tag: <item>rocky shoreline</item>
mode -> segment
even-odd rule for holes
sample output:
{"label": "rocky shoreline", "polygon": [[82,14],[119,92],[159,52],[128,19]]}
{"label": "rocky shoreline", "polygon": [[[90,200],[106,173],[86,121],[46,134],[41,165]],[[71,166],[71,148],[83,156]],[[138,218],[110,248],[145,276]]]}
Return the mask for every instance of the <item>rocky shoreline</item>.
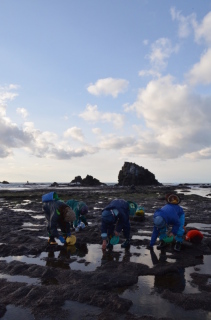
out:
{"label": "rocky shoreline", "polygon": [[[164,205],[165,193],[174,191],[176,187],[160,186],[138,186],[134,188],[111,186],[63,189],[59,187],[54,189],[64,201],[72,198],[85,201],[89,208],[88,220],[90,225],[82,231],[76,234],[77,238],[75,252],[70,252],[70,248],[60,245],[53,247],[48,245],[45,221],[41,208],[41,198],[43,194],[49,192],[52,188],[33,190],[14,191],[0,190],[1,205],[0,224],[0,273],[5,276],[0,278],[1,287],[0,296],[0,317],[7,316],[8,305],[13,305],[30,311],[34,319],[77,319],[77,316],[71,317],[71,310],[64,308],[65,302],[80,303],[82,313],[78,319],[98,319],[103,320],[114,318],[118,320],[139,319],[176,319],[172,313],[172,317],[163,317],[161,313],[156,317],[150,314],[140,314],[130,312],[133,302],[129,299],[124,299],[119,293],[137,284],[139,276],[153,276],[158,278],[167,275],[178,276],[180,268],[196,267],[195,272],[191,276],[191,284],[199,289],[199,293],[183,293],[184,289],[168,286],[168,281],[159,287],[159,295],[164,299],[183,309],[185,315],[188,310],[195,310],[196,319],[209,319],[211,310],[211,287],[210,282],[211,272],[204,274],[196,273],[204,258],[211,255],[211,229],[207,229],[203,241],[200,245],[192,245],[184,244],[183,249],[179,254],[174,252],[170,244],[166,251],[167,259],[159,259],[150,267],[142,261],[142,249],[149,255],[147,248],[152,230],[152,215],[155,209]],[[93,271],[71,270],[71,265],[76,259],[76,254],[81,255],[81,259],[76,260],[80,263],[86,265],[85,256],[87,252],[87,245],[101,245],[100,229],[101,219],[101,209],[115,198],[120,198],[137,202],[145,208],[146,214],[144,221],[137,218],[131,218],[131,250],[127,251],[120,248],[112,253],[101,254],[103,263]],[[182,195],[181,207],[183,205],[186,215],[186,224],[197,223],[211,225],[211,199],[193,195]],[[44,256],[41,264],[29,262],[30,258],[40,257]],[[32,279],[37,279],[32,284],[21,282],[23,276]],[[119,261],[116,257],[122,253],[126,258]],[[140,258],[139,262],[131,262],[136,255]],[[13,276],[17,276],[18,282],[10,281]],[[88,305],[96,308],[89,312]],[[184,184],[180,189],[188,191]],[[139,238],[145,234],[149,237]],[[59,255],[54,256],[59,251]],[[22,257],[18,261],[17,257]]]}

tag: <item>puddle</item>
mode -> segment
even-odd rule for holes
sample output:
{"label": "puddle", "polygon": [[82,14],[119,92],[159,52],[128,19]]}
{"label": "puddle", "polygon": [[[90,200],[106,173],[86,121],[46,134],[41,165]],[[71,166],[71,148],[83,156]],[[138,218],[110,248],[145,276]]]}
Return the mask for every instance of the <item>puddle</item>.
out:
{"label": "puddle", "polygon": [[23,227],[40,227],[40,225],[36,224],[35,224],[24,222],[22,226]]}
{"label": "puddle", "polygon": [[186,268],[186,272],[189,274],[196,272],[200,274],[209,274],[207,275],[211,274],[211,267],[210,269],[211,263],[211,255],[206,255],[208,256],[202,256],[202,257],[201,261],[202,260],[200,264],[197,264],[197,266],[191,267]]}
{"label": "puddle", "polygon": [[191,228],[196,228],[200,230],[211,230],[211,224],[195,223],[190,223],[186,225],[186,227]]}
{"label": "puddle", "polygon": [[41,215],[32,215],[31,214],[32,218],[37,219],[45,219],[45,217]]}
{"label": "puddle", "polygon": [[153,213],[149,213],[145,212],[145,215],[148,216],[153,216],[154,215],[154,211]]}
{"label": "puddle", "polygon": [[21,204],[26,205],[32,203],[32,201],[30,200],[26,200],[28,199],[22,201],[24,202]]}
{"label": "puddle", "polygon": [[132,239],[137,240],[142,240],[146,239],[150,240],[152,238],[149,236],[144,236],[134,235],[133,234]]}
{"label": "puddle", "polygon": [[[1,318],[3,320],[18,320],[16,319],[23,320],[21,319],[33,320],[35,319],[33,315],[32,315],[28,309],[24,308],[24,309],[20,307],[17,307],[11,304],[6,306],[7,311],[5,313]],[[46,318],[42,318],[42,320],[49,320]]]}
{"label": "puddle", "polygon": [[65,303],[63,309],[69,311],[70,315],[69,314],[70,318],[69,319],[79,320],[83,319],[92,320],[94,317],[99,315],[102,311],[100,308],[85,304],[73,301],[65,301]]}
{"label": "puddle", "polygon": [[148,231],[140,229],[139,231],[138,229],[138,233],[149,234],[153,233],[150,231]]}
{"label": "puddle", "polygon": [[43,266],[47,265],[46,264],[46,262],[42,260],[42,258],[47,256],[47,254],[48,253],[44,252],[38,257],[30,256],[29,257],[25,256],[12,256],[4,257],[0,257],[0,260],[3,260],[9,263],[13,261],[17,261],[24,262],[28,264],[35,264]]}
{"label": "puddle", "polygon": [[198,195],[200,196],[209,198],[210,197],[211,189],[211,188],[202,188],[194,186],[192,186],[191,189],[185,190],[181,190],[183,191],[179,190],[181,189],[175,190],[178,194],[182,194],[181,193],[185,195]]}
{"label": "puddle", "polygon": [[[43,252],[38,256],[16,256],[0,257],[0,260],[4,260],[8,263],[12,261],[19,261],[24,262],[28,264],[35,264],[43,266],[49,265],[54,267],[65,268],[69,268],[73,270],[80,270],[85,272],[92,271],[96,270],[96,268],[110,261],[125,261],[145,264],[152,268],[156,263],[165,261],[171,263],[176,261],[168,257],[168,253],[166,254],[161,254],[161,252],[155,249],[152,253],[144,247],[135,248],[137,247],[131,245],[130,250],[126,250],[122,249],[120,244],[116,245],[112,251],[102,252],[101,245],[97,244],[88,244],[78,245],[74,246],[67,246],[59,245],[58,251],[48,252]],[[49,237],[39,237],[47,240]]]}
{"label": "puddle", "polygon": [[170,263],[174,263],[175,261],[176,260],[169,257],[170,254],[164,251],[157,250],[155,247],[153,251],[148,250],[145,246],[136,248],[138,247],[131,246],[130,251],[134,255],[130,258],[130,262],[140,263],[148,265],[151,268],[155,265],[159,263],[167,262]]}
{"label": "puddle", "polygon": [[[131,289],[126,289],[123,293],[118,294],[123,298],[132,300],[133,304],[129,311],[134,314],[138,314],[139,316],[150,315],[156,318],[163,317],[161,318],[167,317],[175,319],[201,320],[210,319],[211,313],[201,310],[187,311],[171,303],[167,300],[160,297],[159,292],[162,289],[162,279],[156,277],[158,276],[140,276],[137,285],[134,285]],[[180,286],[177,286],[177,292],[182,292],[184,287],[180,279]],[[175,281],[175,279],[168,279],[172,281],[172,285]],[[169,285],[169,291],[171,288]],[[179,274],[177,279],[179,279]]]}
{"label": "puddle", "polygon": [[[57,268],[69,268],[73,270],[80,270],[85,272],[97,270],[95,269],[110,261],[117,261],[121,262],[124,261],[144,264],[151,268],[160,263],[174,263],[176,259],[171,258],[171,253],[164,251],[157,250],[155,247],[153,251],[148,250],[145,246],[136,247],[131,245],[129,250],[122,249],[120,244],[114,246],[113,250],[103,252],[100,244],[77,244],[74,246],[68,246],[58,245],[58,251],[43,252],[38,256],[16,256],[0,257],[0,260],[6,260],[8,263],[14,260],[24,262],[28,264],[35,264],[43,266],[49,265]],[[192,281],[190,274],[197,271],[198,273],[210,274],[211,255],[202,257],[202,259],[196,267],[192,267],[186,268],[185,273],[186,285]],[[49,237],[38,237],[47,240]],[[186,286],[186,291],[189,289]]]}
{"label": "puddle", "polygon": [[0,272],[0,279],[6,279],[7,281],[14,282],[19,282],[23,283],[39,285],[41,283],[39,279],[37,278],[31,278],[27,276],[20,275],[16,275],[14,276],[6,274],[1,274]]}
{"label": "puddle", "polygon": [[26,209],[20,208],[22,209],[14,208],[10,209],[15,212],[21,212],[30,213],[35,212],[37,211]]}
{"label": "puddle", "polygon": [[24,231],[26,230],[33,231],[40,231],[41,229],[30,228],[26,227],[28,228],[20,229],[19,228],[18,232],[25,230]]}

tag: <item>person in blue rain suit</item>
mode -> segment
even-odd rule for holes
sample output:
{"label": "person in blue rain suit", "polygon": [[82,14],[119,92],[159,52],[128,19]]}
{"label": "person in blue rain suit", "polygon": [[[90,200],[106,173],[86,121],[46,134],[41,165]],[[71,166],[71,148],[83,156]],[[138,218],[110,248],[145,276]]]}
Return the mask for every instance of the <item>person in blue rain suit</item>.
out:
{"label": "person in blue rain suit", "polygon": [[[155,211],[153,219],[154,223],[154,226],[151,238],[150,244],[150,248],[154,247],[157,237],[159,236],[160,241],[156,249],[162,249],[168,244],[163,240],[169,236],[169,237],[173,236],[176,241],[174,248],[175,251],[181,251],[181,245],[183,241],[184,229],[185,218],[185,214],[181,206],[179,206],[180,200],[179,196],[172,194],[168,194],[166,197],[167,204],[161,208]],[[171,226],[172,228],[168,233],[168,227]]]}
{"label": "person in blue rain suit", "polygon": [[[42,210],[44,211],[47,222],[47,229],[49,237],[49,241],[48,239],[49,244],[54,245],[58,243],[55,240],[55,238],[58,238],[63,244],[66,243],[66,238],[70,236],[71,236],[70,227],[70,222],[74,221],[76,217],[74,212],[64,201],[60,200],[55,192],[52,192],[47,194],[43,195],[42,200]],[[61,229],[62,235],[60,235],[57,229],[59,228]]]}
{"label": "person in blue rain suit", "polygon": [[105,207],[102,211],[101,235],[103,241],[102,246],[103,251],[107,248],[112,250],[113,246],[110,242],[110,238],[114,235],[118,237],[123,229],[123,233],[126,240],[121,245],[122,248],[128,248],[130,245],[130,220],[129,222],[130,207],[128,202],[122,199],[116,199],[112,201],[111,200],[110,204]]}

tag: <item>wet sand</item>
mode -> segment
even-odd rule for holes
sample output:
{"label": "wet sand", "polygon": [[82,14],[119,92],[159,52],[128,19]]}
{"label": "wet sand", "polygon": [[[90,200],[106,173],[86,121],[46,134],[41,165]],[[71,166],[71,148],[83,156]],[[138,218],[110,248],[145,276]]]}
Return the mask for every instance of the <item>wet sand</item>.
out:
{"label": "wet sand", "polygon": [[[171,244],[164,250],[149,252],[148,247],[152,230],[152,217],[155,210],[165,204],[164,195],[170,191],[174,191],[174,187],[158,186],[160,187],[142,187],[132,190],[128,188],[110,187],[66,189],[54,189],[64,201],[72,198],[85,201],[89,208],[88,221],[90,225],[80,232],[76,233],[77,241],[75,246],[64,246],[58,240],[58,245],[52,246],[48,245],[45,219],[41,209],[41,196],[53,189],[14,191],[0,191],[0,281],[1,285],[0,296],[0,318],[9,320],[17,319],[40,319],[44,320],[53,319],[94,319],[105,320],[113,318],[118,320],[139,319],[211,319],[211,199],[195,195],[181,194],[182,200],[181,205],[185,210],[187,228],[199,228],[204,235],[203,243],[190,245],[185,242],[180,253],[175,252]],[[102,252],[101,247],[100,227],[101,221],[101,209],[116,197],[137,202],[145,208],[145,219],[131,218],[131,233],[132,239],[130,249],[122,249],[119,243],[112,251]],[[120,243],[125,240],[120,236]]]}

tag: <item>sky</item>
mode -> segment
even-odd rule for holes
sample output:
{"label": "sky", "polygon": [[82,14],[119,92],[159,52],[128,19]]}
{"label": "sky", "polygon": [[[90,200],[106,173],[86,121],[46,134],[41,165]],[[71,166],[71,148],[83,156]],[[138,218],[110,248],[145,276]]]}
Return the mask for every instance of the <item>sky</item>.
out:
{"label": "sky", "polygon": [[211,183],[211,2],[195,0],[64,0],[0,0],[0,181],[17,182],[70,182],[77,176],[84,178],[89,174],[102,182],[118,182],[118,175],[125,162],[132,162],[152,172],[160,183]]}

